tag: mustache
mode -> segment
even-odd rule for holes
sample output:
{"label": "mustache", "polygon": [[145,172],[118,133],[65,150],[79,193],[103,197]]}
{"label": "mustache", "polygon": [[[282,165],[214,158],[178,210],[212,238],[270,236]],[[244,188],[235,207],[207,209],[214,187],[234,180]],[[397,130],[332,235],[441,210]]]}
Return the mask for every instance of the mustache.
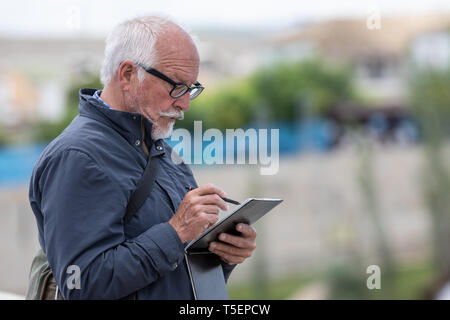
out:
{"label": "mustache", "polygon": [[172,118],[176,118],[178,120],[183,120],[184,118],[184,112],[180,110],[178,111],[173,110],[175,111],[159,112],[160,116],[168,117]]}

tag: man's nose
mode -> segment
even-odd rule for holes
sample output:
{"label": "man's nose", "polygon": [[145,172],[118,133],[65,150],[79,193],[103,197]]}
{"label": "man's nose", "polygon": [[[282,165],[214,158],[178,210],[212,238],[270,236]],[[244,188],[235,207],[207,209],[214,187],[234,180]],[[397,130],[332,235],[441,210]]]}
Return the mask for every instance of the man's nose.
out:
{"label": "man's nose", "polygon": [[190,95],[188,92],[181,97],[175,100],[175,106],[183,111],[187,111],[190,107]]}

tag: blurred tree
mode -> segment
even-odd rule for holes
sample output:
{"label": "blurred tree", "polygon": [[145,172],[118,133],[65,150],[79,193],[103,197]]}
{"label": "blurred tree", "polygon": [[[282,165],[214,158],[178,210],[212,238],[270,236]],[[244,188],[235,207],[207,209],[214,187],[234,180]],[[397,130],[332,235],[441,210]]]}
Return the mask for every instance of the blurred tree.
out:
{"label": "blurred tree", "polygon": [[[331,107],[338,102],[354,99],[355,95],[349,69],[330,65],[318,60],[309,60],[299,62],[281,63],[262,68],[249,77],[224,84],[210,91],[206,89],[200,97],[192,102],[190,110],[185,113],[185,119],[176,123],[176,127],[180,127],[193,130],[194,120],[203,120],[203,129],[216,128],[223,130],[227,128],[242,128],[250,125],[255,122],[256,114],[264,113],[266,120],[294,122],[306,115],[322,115]],[[78,113],[78,92],[80,88],[102,88],[98,76],[88,75],[81,81],[76,81],[69,90],[66,106],[66,111],[62,120],[56,123],[40,122],[36,126],[35,139],[39,141],[49,141],[56,137],[72,120]]]}
{"label": "blurred tree", "polygon": [[207,128],[211,127],[220,129],[245,127],[254,123],[256,114],[263,112],[267,120],[293,122],[300,120],[307,115],[321,116],[331,107],[339,102],[356,98],[350,71],[342,67],[332,66],[318,60],[307,60],[299,62],[280,63],[262,68],[247,78],[242,79],[229,84],[225,84],[212,91],[205,91],[200,97],[192,102],[191,108],[185,115],[185,120],[177,122],[178,127],[192,129],[194,120],[203,120],[203,126]]}
{"label": "blurred tree", "polygon": [[373,146],[370,140],[364,139],[359,142],[360,164],[358,171],[358,181],[363,202],[365,207],[368,220],[368,224],[371,228],[369,236],[373,243],[375,251],[375,258],[373,260],[380,269],[382,274],[383,284],[382,289],[385,297],[394,297],[396,269],[394,260],[389,248],[389,242],[382,219],[380,215],[380,209],[378,191],[376,187]]}
{"label": "blurred tree", "polygon": [[66,105],[64,114],[61,120],[56,122],[38,121],[34,127],[34,140],[38,142],[49,142],[58,136],[71,122],[78,114],[79,94],[79,90],[82,88],[94,88],[99,89],[103,87],[98,76],[96,75],[87,75],[81,79],[75,82],[69,89],[66,101]]}
{"label": "blurred tree", "polygon": [[329,290],[327,299],[338,300],[344,300],[367,299],[369,298],[369,291],[366,286],[366,274],[360,271],[365,269],[360,267],[359,261],[348,261],[345,263],[338,263],[329,267],[325,275],[325,279]]}
{"label": "blurred tree", "polygon": [[[327,110],[338,102],[353,99],[356,95],[354,91],[349,69],[343,67],[333,66],[319,60],[306,60],[301,62],[291,63],[280,63],[257,71],[251,78],[255,92],[260,100],[265,100],[271,108],[272,114],[272,120],[279,121],[295,121],[300,116],[305,113],[312,115],[319,116],[323,115]],[[304,110],[300,114],[298,111],[299,106],[308,106],[308,110]]]}
{"label": "blurred tree", "polygon": [[6,133],[5,133],[2,125],[0,125],[0,146],[6,145],[8,141],[7,136],[6,138]]}
{"label": "blurred tree", "polygon": [[240,128],[251,122],[255,103],[255,96],[254,89],[251,82],[247,79],[241,79],[239,81],[224,85],[217,89],[209,92],[205,89],[204,93],[197,99],[193,101],[190,110],[185,113],[185,119],[182,121],[177,121],[177,126],[189,129],[193,129],[193,120],[203,120],[203,128],[217,128],[221,130],[228,128]]}
{"label": "blurred tree", "polygon": [[434,250],[434,260],[436,268],[440,275],[450,272],[450,251],[448,247],[450,240],[450,198],[447,193],[450,188],[450,169],[448,159],[448,139],[450,132],[450,67],[446,70],[417,70],[412,73],[410,85],[410,101],[416,116],[421,126],[424,144],[425,160],[422,175],[423,189],[425,200],[431,215]]}

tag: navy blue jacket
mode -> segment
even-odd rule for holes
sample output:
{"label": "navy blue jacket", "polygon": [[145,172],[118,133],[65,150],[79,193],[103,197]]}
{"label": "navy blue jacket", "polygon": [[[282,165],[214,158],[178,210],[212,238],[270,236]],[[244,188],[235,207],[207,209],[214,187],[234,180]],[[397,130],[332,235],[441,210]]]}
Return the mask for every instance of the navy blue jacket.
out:
{"label": "navy blue jacket", "polygon": [[[92,96],[95,89],[81,89],[80,94],[79,114],[65,130],[47,146],[34,168],[30,183],[29,200],[37,221],[40,244],[46,254],[58,285],[65,299],[118,299],[125,298],[136,292],[136,299],[194,299],[184,256],[184,246],[176,232],[168,222],[178,208],[187,191],[186,186],[197,187],[196,182],[189,167],[183,163],[175,164],[171,159],[172,150],[164,140],[154,141],[148,151],[152,123],[137,113],[130,113],[107,108]],[[123,220],[129,199],[144,171],[147,161],[147,152],[160,164],[155,184],[149,197],[134,217],[125,224]],[[71,264],[80,268],[81,289],[67,287],[67,280],[72,281],[74,273]],[[223,264],[224,274],[227,280],[233,266]]]}

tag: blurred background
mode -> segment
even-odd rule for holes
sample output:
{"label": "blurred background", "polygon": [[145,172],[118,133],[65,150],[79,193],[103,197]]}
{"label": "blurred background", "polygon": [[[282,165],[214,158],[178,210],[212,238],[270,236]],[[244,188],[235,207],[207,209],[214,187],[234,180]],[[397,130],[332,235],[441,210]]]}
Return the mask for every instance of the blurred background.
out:
{"label": "blurred background", "polygon": [[[450,131],[450,2],[437,0],[385,1],[229,1],[220,4],[212,1],[103,1],[18,1],[0,4],[0,298],[24,298],[31,261],[39,246],[35,221],[28,202],[28,184],[33,166],[46,145],[62,131],[78,113],[78,89],[85,87],[101,89],[99,75],[106,34],[119,22],[137,15],[152,13],[168,15],[195,35],[201,58],[199,81],[207,88],[176,126],[192,130],[194,120],[203,120],[203,128],[278,128],[280,137],[280,166],[277,175],[261,176],[257,165],[192,165],[199,184],[211,182],[223,188],[231,198],[242,201],[249,197],[283,198],[284,202],[255,226],[258,232],[257,249],[252,257],[233,272],[229,282],[229,297],[239,299],[407,299],[450,298],[450,195],[449,139]],[[381,289],[369,289],[367,282],[372,264],[381,270]]]}

